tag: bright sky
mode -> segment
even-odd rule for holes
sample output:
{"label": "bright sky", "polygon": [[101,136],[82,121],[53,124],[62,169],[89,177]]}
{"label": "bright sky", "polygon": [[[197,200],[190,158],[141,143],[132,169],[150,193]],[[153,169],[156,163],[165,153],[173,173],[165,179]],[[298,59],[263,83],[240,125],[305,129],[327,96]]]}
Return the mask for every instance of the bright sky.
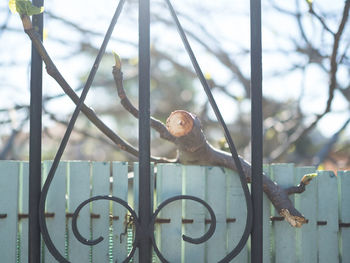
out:
{"label": "bright sky", "polygon": [[[319,113],[323,111],[328,93],[328,77],[316,67],[309,67],[305,80],[300,72],[281,77],[269,78],[270,73],[282,69],[291,61],[298,64],[301,57],[283,57],[263,52],[263,66],[264,76],[263,91],[266,96],[270,96],[277,99],[298,98],[303,91],[304,95],[301,105],[304,111],[308,113]],[[186,14],[190,14],[192,3],[196,4],[204,15],[199,18],[208,31],[222,40],[221,44],[225,49],[235,51],[239,47],[249,48],[249,10],[248,1],[236,1],[223,0],[219,3],[215,1],[186,0],[188,1],[173,1],[175,8]],[[0,94],[1,98],[0,107],[9,107],[15,104],[28,103],[29,99],[29,84],[28,64],[30,60],[30,43],[26,35],[15,32],[6,32],[0,36],[0,61],[5,65],[16,60],[16,65],[8,65],[8,70],[0,71]],[[78,44],[81,39],[72,39],[73,33],[66,30],[60,30],[60,22],[50,20],[46,22],[45,26],[48,36],[45,44],[56,64],[73,88],[77,87],[79,81],[78,77],[86,70],[86,65],[92,64],[94,58],[88,58],[75,53]],[[83,1],[53,0],[46,3],[46,9],[56,14],[94,31],[106,30],[118,1],[106,0],[102,1]],[[282,39],[279,34],[290,36],[297,33],[295,27],[295,22],[283,16],[272,16],[263,9],[263,50],[270,50],[278,48],[287,49],[292,45]],[[329,136],[338,130],[349,116],[348,104],[337,91],[332,108],[335,112],[327,115],[318,125],[324,135]],[[135,12],[127,3],[114,32],[115,38],[136,42],[138,37]],[[196,44],[190,40],[198,60],[204,72],[208,72],[217,82],[225,84],[229,79],[229,75],[224,68],[217,63],[216,59],[209,56]],[[179,49],[183,47],[177,34],[163,26],[154,26],[152,30],[152,34],[158,43],[165,45],[169,48]],[[214,94],[225,118],[229,122],[234,116],[234,110],[230,100],[220,93]],[[112,40],[106,51],[116,50],[121,56],[137,56],[135,48]],[[45,94],[56,94],[59,90],[55,82],[45,74]],[[63,113],[72,111],[73,104],[63,99],[56,104],[50,106],[59,109]],[[327,11],[331,8],[336,9],[344,4],[342,0],[334,0],[330,8],[328,0],[318,0],[316,4],[327,5]],[[1,1],[0,6],[0,25],[7,18],[7,1]],[[208,21],[205,17],[205,9],[220,9],[220,15]],[[9,26],[21,30],[21,22],[17,15],[11,15]],[[238,60],[245,73],[249,73],[249,56],[242,57]],[[306,29],[314,33],[314,38],[321,38],[314,24]],[[74,43],[70,49],[55,40],[61,39]],[[228,88],[239,94],[240,85],[233,83]],[[98,37],[90,37],[92,42],[99,46],[103,39]],[[134,20],[125,19],[132,14]],[[180,58],[189,60],[184,54]],[[346,131],[350,135],[350,125]],[[245,107],[250,111],[248,103]],[[282,4],[288,5],[288,2]]]}

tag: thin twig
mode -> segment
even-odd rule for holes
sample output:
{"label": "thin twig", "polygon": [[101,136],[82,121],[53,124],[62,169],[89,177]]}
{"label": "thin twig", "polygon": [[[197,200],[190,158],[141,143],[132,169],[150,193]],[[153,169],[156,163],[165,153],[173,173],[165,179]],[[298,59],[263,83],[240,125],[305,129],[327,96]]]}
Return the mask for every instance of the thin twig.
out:
{"label": "thin twig", "polygon": [[[53,62],[42,43],[40,40],[39,36],[32,27],[30,19],[28,16],[21,16],[22,20],[25,31],[31,40],[44,62],[46,66],[47,73],[56,80],[56,81],[75,104],[77,104],[79,100],[78,96],[70,86],[61,74]],[[93,110],[84,104],[83,103],[81,110],[92,123],[103,133],[110,139],[121,149],[137,157],[139,153],[137,149],[124,140],[111,130],[96,114]],[[151,156],[151,161],[158,162],[169,162],[166,158],[155,157]]]}
{"label": "thin twig", "polygon": [[316,13],[314,9],[312,4],[309,4],[309,9],[310,15],[311,13],[314,17],[318,18],[317,19],[322,25],[324,29],[333,35],[335,35],[334,33],[328,26],[322,17]]}
{"label": "thin twig", "polygon": [[330,59],[330,75],[329,94],[326,106],[324,110],[321,114],[315,116],[314,121],[305,128],[301,127],[294,132],[288,139],[284,144],[274,150],[270,155],[270,160],[275,161],[287,151],[291,145],[298,141],[301,138],[311,131],[326,114],[330,111],[332,103],[334,96],[334,92],[337,87],[337,80],[336,76],[338,68],[337,57],[339,46],[340,39],[343,33],[347,20],[348,20],[350,4],[350,0],[346,0],[341,21],[338,28],[337,32],[334,36],[334,41],[331,58]]}
{"label": "thin twig", "polygon": [[[113,65],[113,70],[112,72],[115,82],[120,100],[121,103],[124,108],[136,118],[138,118],[139,112],[137,108],[131,103],[126,94],[123,85],[123,74],[120,67],[114,66]],[[157,119],[153,117],[151,117],[150,122],[151,127],[153,128],[159,133],[160,137],[168,141],[173,142],[175,141],[175,137],[171,135],[163,123]]]}

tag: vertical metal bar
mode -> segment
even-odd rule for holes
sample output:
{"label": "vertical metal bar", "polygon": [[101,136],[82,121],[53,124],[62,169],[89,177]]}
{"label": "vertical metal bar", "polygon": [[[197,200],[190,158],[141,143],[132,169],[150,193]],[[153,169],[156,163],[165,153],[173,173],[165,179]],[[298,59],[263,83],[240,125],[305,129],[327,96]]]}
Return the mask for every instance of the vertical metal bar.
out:
{"label": "vertical metal bar", "polygon": [[151,200],[152,196],[151,191],[150,160],[150,0],[139,0],[139,164],[139,215],[141,231],[140,235],[139,252],[139,258],[141,263],[146,263],[151,262],[152,255],[151,250],[151,242],[148,230],[152,214]]}
{"label": "vertical metal bar", "polygon": [[263,154],[262,149],[263,145],[262,126],[262,58],[261,35],[261,0],[251,0],[250,3],[251,38],[251,122],[252,150],[252,181],[251,186],[253,209],[253,225],[251,237],[251,262],[254,263],[262,262],[262,253],[263,249],[262,238],[262,200],[263,196],[262,175],[262,158]]}
{"label": "vertical metal bar", "polygon": [[[28,256],[30,263],[40,263],[40,247],[41,249],[39,218],[38,214],[41,190],[41,146],[42,124],[42,59],[32,44],[31,63],[30,98],[30,126],[29,159],[29,232],[28,237],[29,241]],[[43,29],[43,14],[34,15],[32,19],[33,27],[37,29],[38,34],[40,35],[42,41]],[[44,2],[43,0],[33,0],[33,4],[37,6],[43,6]]]}

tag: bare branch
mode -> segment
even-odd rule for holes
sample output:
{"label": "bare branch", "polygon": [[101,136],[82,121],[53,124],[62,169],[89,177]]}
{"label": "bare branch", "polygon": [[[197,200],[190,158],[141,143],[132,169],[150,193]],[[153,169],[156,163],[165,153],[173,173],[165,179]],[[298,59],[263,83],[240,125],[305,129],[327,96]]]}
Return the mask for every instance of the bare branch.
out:
{"label": "bare branch", "polygon": [[[82,35],[86,34],[94,36],[99,36],[103,37],[104,35],[103,33],[96,31],[95,31],[81,27],[80,25],[62,17],[57,16],[51,12],[47,11],[45,11],[45,14],[49,16],[51,18],[60,21],[65,24],[81,33]],[[131,41],[125,40],[118,38],[114,38],[112,37],[111,39],[115,40],[121,43],[124,43],[130,45],[135,46],[137,45],[136,43]]]}
{"label": "bare branch", "polygon": [[[199,44],[215,57],[218,60],[224,65],[235,75],[242,85],[248,98],[250,95],[250,79],[246,78],[238,65],[223,49],[218,46],[220,45],[215,44],[216,48],[216,50],[215,50],[208,45],[205,41],[192,32],[187,30],[185,30],[186,34],[192,38]],[[161,17],[158,17],[157,19],[167,25],[172,26],[173,24],[169,21]]]}
{"label": "bare branch", "polygon": [[[125,109],[129,112],[136,118],[138,118],[139,114],[139,112],[137,108],[131,103],[126,94],[123,85],[123,74],[121,70],[121,66],[113,66],[113,71],[112,71],[115,82],[120,100],[121,103]],[[175,142],[175,137],[170,134],[163,123],[157,119],[153,117],[151,117],[150,122],[151,127],[153,128],[159,133],[160,137],[171,142]],[[119,65],[121,65],[120,62]]]}
{"label": "bare branch", "polygon": [[305,128],[301,127],[294,132],[288,139],[287,141],[273,151],[270,156],[270,160],[274,161],[281,157],[289,148],[293,144],[312,130],[325,115],[330,112],[331,107],[334,96],[334,92],[337,87],[337,77],[338,63],[337,58],[340,40],[344,30],[349,15],[350,1],[346,0],[343,11],[343,15],[338,28],[337,32],[334,36],[334,42],[331,56],[330,61],[330,76],[329,93],[327,103],[325,108],[323,112],[315,117],[314,121]]}
{"label": "bare branch", "polygon": [[340,41],[342,35],[346,24],[348,20],[350,5],[350,1],[348,0],[347,0],[344,7],[343,12],[342,18],[340,24],[336,33],[334,36],[334,41],[333,48],[330,61],[330,81],[329,94],[329,98],[327,102],[327,106],[325,110],[325,113],[329,112],[331,107],[331,103],[333,99],[334,95],[334,90],[336,89],[337,85],[337,76],[336,78],[338,67],[338,61],[337,61],[339,45]]}
{"label": "bare branch", "polygon": [[[22,20],[25,31],[32,41],[33,44],[43,60],[46,66],[47,73],[56,80],[56,81],[75,104],[77,104],[79,100],[78,96],[63,77],[60,72],[57,68],[48,54],[40,39],[38,35],[33,28],[29,16],[21,16]],[[81,110],[92,123],[103,133],[117,145],[120,149],[125,151],[135,156],[138,156],[138,150],[131,145],[120,137],[109,128],[96,114],[93,110],[84,104],[83,103]],[[154,157],[151,156],[151,160],[155,162],[170,162],[166,158]]]}
{"label": "bare branch", "polygon": [[311,14],[320,22],[324,29],[333,35],[335,35],[335,33],[329,28],[324,20],[320,15],[316,13],[314,9],[312,1],[311,3],[307,2],[307,3],[309,6],[309,13]]}

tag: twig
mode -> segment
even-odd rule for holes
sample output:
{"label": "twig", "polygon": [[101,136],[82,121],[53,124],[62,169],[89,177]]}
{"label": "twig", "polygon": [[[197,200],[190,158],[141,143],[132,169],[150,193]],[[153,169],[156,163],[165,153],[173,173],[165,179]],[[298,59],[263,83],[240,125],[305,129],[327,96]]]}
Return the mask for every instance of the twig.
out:
{"label": "twig", "polygon": [[[56,81],[75,104],[77,104],[79,99],[78,95],[77,95],[64,78],[53,62],[42,43],[38,35],[33,28],[29,16],[21,16],[22,21],[24,30],[27,34],[31,40],[44,62],[46,66],[47,73],[56,80]],[[83,103],[81,110],[92,123],[103,133],[110,139],[121,149],[137,157],[138,157],[138,150],[131,145],[120,137],[115,133],[99,118],[93,110],[84,104]],[[155,157],[151,157],[151,161],[158,162],[170,162],[165,158]]]}
{"label": "twig", "polygon": [[275,161],[289,149],[289,147],[312,130],[325,115],[330,112],[331,107],[334,96],[334,92],[337,87],[337,76],[336,78],[338,67],[337,56],[338,52],[340,39],[343,33],[346,23],[348,19],[350,6],[350,0],[346,0],[344,8],[343,15],[336,34],[334,36],[334,42],[331,56],[330,61],[330,75],[329,94],[326,106],[323,112],[315,117],[314,121],[305,128],[300,128],[295,131],[288,139],[284,144],[277,148],[271,153],[270,158],[271,161]]}
{"label": "twig", "polygon": [[[126,94],[123,85],[123,74],[120,66],[113,66],[113,70],[112,72],[115,82],[120,100],[121,103],[124,108],[136,118],[138,118],[139,112],[137,108],[131,103]],[[159,133],[160,137],[168,141],[173,142],[175,141],[175,137],[170,134],[163,123],[157,119],[153,117],[151,117],[150,122],[151,127],[157,131]],[[119,65],[121,65],[120,62]]]}
{"label": "twig", "polygon": [[[81,27],[79,24],[73,22],[66,19],[61,16],[57,16],[51,12],[47,11],[45,11],[45,14],[49,16],[51,18],[60,21],[70,27],[76,30],[82,34],[84,35],[101,36],[103,37],[103,33],[96,31],[95,31]],[[134,46],[135,47],[138,45],[134,42],[126,40],[123,40],[119,38],[112,38],[114,37],[110,38],[121,43]]]}
{"label": "twig", "polygon": [[[235,75],[242,85],[248,97],[250,96],[250,80],[246,78],[240,68],[234,60],[221,48],[216,44],[215,43],[216,47],[217,50],[215,50],[209,46],[209,44],[192,32],[187,30],[185,30],[186,34],[192,38],[199,44],[215,57],[218,61],[224,65]],[[171,23],[167,20],[160,17],[157,19],[170,26],[174,24]]]}
{"label": "twig", "polygon": [[333,31],[329,28],[324,20],[321,16],[316,13],[313,7],[313,4],[309,4],[309,13],[313,15],[313,16],[317,18],[317,19],[322,25],[324,29],[333,35],[335,35]]}

